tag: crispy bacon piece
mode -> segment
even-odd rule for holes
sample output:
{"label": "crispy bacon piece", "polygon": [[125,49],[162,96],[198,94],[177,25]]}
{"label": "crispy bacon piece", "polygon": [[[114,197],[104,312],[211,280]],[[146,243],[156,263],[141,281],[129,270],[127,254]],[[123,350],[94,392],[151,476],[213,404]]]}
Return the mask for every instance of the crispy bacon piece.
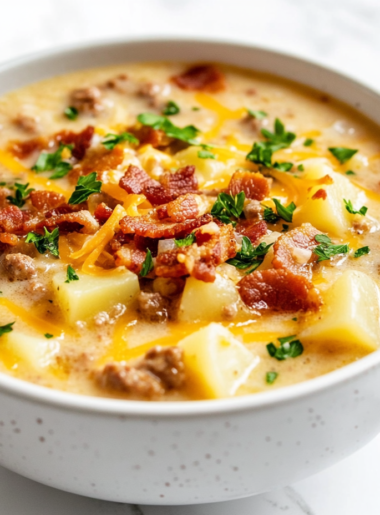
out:
{"label": "crispy bacon piece", "polygon": [[320,189],[316,191],[316,192],[312,197],[313,200],[320,199],[326,200],[327,196],[327,193],[325,189]]}
{"label": "crispy bacon piece", "polygon": [[64,130],[60,132],[55,135],[55,140],[59,143],[65,144],[67,145],[72,144],[75,146],[72,150],[72,156],[81,161],[84,157],[88,148],[90,147],[92,138],[94,133],[94,126],[87,126],[84,130],[78,133],[71,131]]}
{"label": "crispy bacon piece", "polygon": [[168,172],[163,174],[160,178],[160,182],[151,179],[147,173],[137,167],[130,165],[124,176],[120,179],[119,186],[129,193],[144,194],[153,205],[159,205],[168,203],[180,196],[185,194],[195,192],[198,188],[198,182],[195,173],[195,166],[187,166],[173,173]]}
{"label": "crispy bacon piece", "polygon": [[168,219],[172,222],[181,222],[187,219],[195,218],[199,215],[198,196],[194,194],[188,194],[180,196],[176,199],[166,204],[159,206],[156,211],[159,219]]}
{"label": "crispy bacon piece", "polygon": [[321,299],[318,292],[310,281],[304,276],[295,274],[289,270],[281,269],[267,269],[269,270],[256,271],[244,277],[238,284],[239,292],[243,302],[251,308],[258,310],[264,310],[271,309],[277,311],[300,311],[315,310],[321,305]]}
{"label": "crispy bacon piece", "polygon": [[145,251],[148,249],[150,250],[153,256],[157,256],[158,246],[159,240],[157,239],[142,236],[136,235],[135,235],[133,239],[135,245],[138,250]]}
{"label": "crispy bacon piece", "polygon": [[165,223],[160,221],[154,213],[152,214],[139,217],[125,216],[120,222],[120,229],[126,234],[134,234],[141,236],[158,239],[167,238],[181,238],[188,234],[193,230],[212,221],[212,216],[208,214],[203,215],[199,218],[186,220],[184,222],[176,223]]}
{"label": "crispy bacon piece", "polygon": [[48,210],[53,209],[65,203],[65,199],[64,195],[56,192],[45,190],[35,190],[30,193],[30,197],[32,205],[39,211],[44,211]]}
{"label": "crispy bacon piece", "polygon": [[18,241],[18,239],[16,235],[7,233],[0,233],[0,243],[5,244],[12,246],[13,246],[17,245]]}
{"label": "crispy bacon piece", "polygon": [[24,141],[14,141],[9,143],[8,147],[8,151],[13,155],[19,159],[25,159],[35,152],[44,150],[49,147],[49,141],[45,138],[41,137],[37,137]]}
{"label": "crispy bacon piece", "polygon": [[318,258],[313,252],[318,244],[315,239],[315,236],[321,233],[310,224],[306,223],[281,235],[275,243],[273,248],[274,252],[274,257],[272,263],[273,267],[277,269],[286,269],[298,274],[302,274],[307,277],[311,277],[311,268]]}
{"label": "crispy bacon piece", "polygon": [[199,65],[193,66],[177,76],[172,77],[172,81],[180,88],[186,90],[197,91],[218,92],[225,89],[225,78],[221,71],[215,66],[211,64],[203,64]]}
{"label": "crispy bacon piece", "polygon": [[99,228],[99,224],[87,210],[83,210],[75,212],[55,215],[44,219],[36,225],[36,232],[43,232],[44,227],[51,231],[58,227],[61,234],[72,232],[80,232],[86,234],[94,234]]}
{"label": "crispy bacon piece", "polygon": [[146,256],[146,252],[136,249],[134,243],[130,243],[122,246],[115,254],[115,262],[116,266],[124,266],[133,273],[138,274],[141,272],[142,266],[145,260]]}
{"label": "crispy bacon piece", "polygon": [[4,208],[0,210],[0,232],[4,232],[12,234],[25,234],[25,224],[30,218],[30,212],[20,210],[17,206],[12,205]]}
{"label": "crispy bacon piece", "polygon": [[270,191],[271,180],[266,178],[259,172],[254,173],[254,172],[241,171],[237,170],[232,176],[227,190],[229,194],[236,195],[243,191],[245,194],[246,198],[261,201],[269,195]]}
{"label": "crispy bacon piece", "polygon": [[114,211],[103,202],[102,201],[96,208],[94,212],[94,216],[97,221],[98,221],[100,225],[102,225],[109,219],[113,212]]}
{"label": "crispy bacon piece", "polygon": [[71,170],[69,179],[76,183],[79,176],[87,175],[95,171],[97,172],[99,178],[101,173],[111,170],[115,170],[123,162],[124,156],[123,150],[119,145],[110,151],[104,148],[91,149],[91,151],[87,153],[84,159]]}
{"label": "crispy bacon piece", "polygon": [[267,226],[266,222],[262,220],[258,222],[251,220],[241,220],[236,224],[235,231],[240,235],[248,237],[253,245],[256,245],[259,240],[267,233]]}
{"label": "crispy bacon piece", "polygon": [[49,218],[55,216],[72,213],[84,210],[87,210],[87,202],[83,202],[83,203],[75,205],[68,204],[66,203],[62,204],[56,208],[50,210],[45,213],[45,218]]}
{"label": "crispy bacon piece", "polygon": [[109,243],[109,246],[112,253],[114,253],[121,249],[122,246],[132,241],[134,237],[132,234],[125,234],[121,231],[118,231]]}
{"label": "crispy bacon piece", "polygon": [[162,130],[158,130],[148,126],[143,126],[137,127],[133,126],[128,128],[128,132],[132,133],[139,141],[140,146],[145,145],[150,145],[154,148],[166,147],[171,143],[172,139],[167,136]]}

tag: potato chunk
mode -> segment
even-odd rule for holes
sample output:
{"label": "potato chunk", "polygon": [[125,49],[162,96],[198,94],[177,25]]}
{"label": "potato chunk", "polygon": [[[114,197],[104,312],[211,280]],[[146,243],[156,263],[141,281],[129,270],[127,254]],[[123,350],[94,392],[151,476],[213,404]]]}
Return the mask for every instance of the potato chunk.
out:
{"label": "potato chunk", "polygon": [[219,321],[223,319],[223,312],[226,307],[233,305],[240,299],[235,285],[232,281],[217,274],[215,282],[211,283],[204,282],[191,277],[187,278],[178,313],[178,319],[183,322],[193,322],[198,320],[211,321]]}
{"label": "potato chunk", "polygon": [[127,270],[119,268],[112,272],[102,275],[87,275],[77,271],[80,280],[65,283],[66,275],[62,273],[56,275],[53,280],[53,283],[57,301],[68,323],[72,326],[76,321],[87,319],[101,311],[106,311],[119,302],[129,307],[136,299],[139,292],[138,276]]}
{"label": "potato chunk", "polygon": [[15,330],[3,336],[2,339],[10,351],[16,356],[27,363],[35,369],[39,369],[48,366],[56,354],[58,353],[60,346],[58,341],[54,339],[48,339],[42,336],[40,338],[28,335],[24,333]]}
{"label": "potato chunk", "polygon": [[186,377],[198,395],[204,398],[221,398],[234,396],[240,387],[245,382],[253,368],[258,365],[260,359],[256,357],[224,327],[216,323],[212,323],[181,340],[178,345],[184,349],[184,361]]}
{"label": "potato chunk", "polygon": [[380,331],[379,316],[380,312],[378,287],[372,279],[362,272],[348,270],[327,290],[324,296],[325,304],[317,316],[308,320],[308,327],[299,334],[301,341],[308,340],[324,346],[329,344],[333,348],[340,348],[356,346],[361,348],[366,352],[372,351],[378,348],[380,340]]}
{"label": "potato chunk", "polygon": [[218,179],[225,173],[226,168],[226,164],[216,159],[203,159],[198,157],[199,147],[192,146],[178,153],[174,157],[179,160],[180,166],[193,165],[196,167],[197,176],[201,186],[205,183]]}

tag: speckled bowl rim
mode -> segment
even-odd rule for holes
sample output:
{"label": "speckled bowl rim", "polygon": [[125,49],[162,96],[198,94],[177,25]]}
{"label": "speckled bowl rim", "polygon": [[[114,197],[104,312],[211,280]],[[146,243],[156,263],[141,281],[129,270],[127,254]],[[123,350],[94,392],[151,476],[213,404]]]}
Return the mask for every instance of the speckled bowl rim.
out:
{"label": "speckled bowl rim", "polygon": [[[312,402],[313,397],[331,388],[338,387],[362,375],[367,374],[380,365],[380,351],[377,350],[355,362],[322,376],[303,382],[266,392],[257,393],[229,399],[172,402],[152,401],[132,401],[82,395],[51,389],[0,373],[0,391],[41,404],[63,409],[111,416],[154,417],[176,418],[178,417],[227,414],[239,411],[271,409],[278,405],[283,405],[308,396]],[[330,82],[334,79],[349,82],[353,86],[371,96],[380,114],[380,94],[346,74],[341,74],[326,66],[322,66],[318,63],[289,54],[260,46],[238,43],[233,41],[202,38],[185,38],[153,36],[148,38],[127,38],[95,41],[72,45],[63,45],[47,50],[30,54],[4,63],[0,67],[0,74],[29,65],[54,57],[61,58],[71,56],[75,59],[81,52],[103,52],[103,57],[115,47],[148,45],[153,48],[162,45],[175,45],[179,48],[191,44],[214,49],[217,54],[213,60],[223,61],[222,50],[230,48],[235,51],[248,52],[257,51],[262,57],[269,56],[273,59],[279,59],[291,65],[327,74]],[[40,80],[50,76],[93,67],[87,65],[81,67],[75,66],[57,73],[51,73],[51,69]],[[20,87],[26,83],[23,77],[13,84],[9,89]],[[360,110],[371,119],[371,111],[368,106]],[[295,80],[313,87],[313,83],[306,77],[305,81]],[[201,54],[197,57],[191,57],[191,61],[203,59]],[[109,65],[124,61],[111,59]],[[182,56],[182,60],[186,61],[186,56]],[[212,60],[208,57],[204,60]]]}

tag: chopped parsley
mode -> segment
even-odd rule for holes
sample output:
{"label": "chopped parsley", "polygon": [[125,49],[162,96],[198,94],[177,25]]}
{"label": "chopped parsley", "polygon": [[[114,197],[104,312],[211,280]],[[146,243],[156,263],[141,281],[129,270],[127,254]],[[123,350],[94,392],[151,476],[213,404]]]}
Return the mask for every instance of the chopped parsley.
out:
{"label": "chopped parsley", "polygon": [[153,270],[154,266],[152,255],[150,250],[148,249],[147,248],[147,253],[144,261],[139,275],[142,277],[146,276]]}
{"label": "chopped parsley", "polygon": [[33,232],[29,232],[26,239],[26,243],[34,243],[37,250],[41,255],[48,251],[55,257],[59,257],[58,241],[59,239],[59,229],[55,228],[50,234],[46,227],[44,227],[44,235],[38,234]]}
{"label": "chopped parsley", "polygon": [[236,221],[241,215],[243,211],[245,196],[245,192],[241,192],[234,196],[230,195],[226,193],[220,193],[218,196],[216,201],[212,207],[211,211],[211,215],[218,219],[222,222],[226,224],[232,223],[235,227]]}
{"label": "chopped parsley", "polygon": [[55,336],[49,333],[46,333],[44,334],[45,338],[50,339],[54,337]]}
{"label": "chopped parsley", "polygon": [[281,232],[287,232],[289,228],[289,225],[285,224],[282,224],[282,228],[283,228]]}
{"label": "chopped parsley", "polygon": [[239,269],[245,270],[247,275],[249,274],[258,268],[263,261],[266,255],[273,243],[267,244],[265,242],[261,242],[258,246],[254,247],[248,237],[243,236],[242,241],[242,245],[241,249],[234,258],[228,260],[227,263],[234,266]]}
{"label": "chopped parsley", "polygon": [[358,258],[364,255],[366,255],[370,253],[370,249],[367,245],[356,250],[354,254],[354,258]]}
{"label": "chopped parsley", "polygon": [[281,346],[277,347],[272,343],[267,344],[267,350],[270,356],[275,358],[280,361],[284,360],[288,358],[295,358],[302,354],[304,350],[302,343],[296,338],[295,334],[287,337],[277,338]]}
{"label": "chopped parsley", "polygon": [[64,114],[68,119],[73,121],[76,120],[79,114],[78,109],[72,106],[68,106],[64,111]]}
{"label": "chopped parsley", "polygon": [[304,165],[303,164],[299,164],[297,167],[298,170],[300,171],[304,171]]}
{"label": "chopped parsley", "polygon": [[325,261],[323,260],[328,260],[332,257],[339,254],[345,254],[349,252],[349,245],[347,244],[334,245],[331,240],[327,235],[321,234],[317,234],[314,239],[320,244],[314,249],[314,253],[318,256],[318,262]]}
{"label": "chopped parsley", "polygon": [[[263,217],[265,221],[269,223],[274,224],[278,222],[280,218],[287,222],[291,223],[293,218],[293,213],[297,206],[292,202],[286,207],[282,205],[279,200],[272,198],[273,202],[275,203],[277,214],[269,207],[265,206]],[[288,229],[288,226],[285,228]]]}
{"label": "chopped parsley", "polygon": [[276,118],[274,126],[274,131],[273,133],[266,129],[261,130],[262,135],[268,139],[268,141],[278,148],[277,149],[289,147],[296,137],[294,133],[286,131],[284,124],[277,118]]}
{"label": "chopped parsley", "polygon": [[9,323],[2,326],[0,326],[0,337],[4,334],[8,333],[14,330],[13,329],[12,325],[13,326],[15,322],[11,322],[13,323]]}
{"label": "chopped parsley", "polygon": [[292,169],[293,165],[293,163],[289,162],[282,162],[280,163],[276,162],[273,164],[273,168],[279,171],[286,172],[290,171]]}
{"label": "chopped parsley", "polygon": [[359,151],[355,149],[351,149],[343,147],[329,147],[328,149],[341,164],[343,164],[347,161],[354,155]]}
{"label": "chopped parsley", "polygon": [[278,377],[278,373],[274,371],[271,371],[266,373],[266,383],[269,384],[273,384],[277,378]]}
{"label": "chopped parsley", "polygon": [[310,138],[309,138],[305,139],[305,140],[303,144],[306,148],[307,147],[311,146],[314,142],[314,140]]}
{"label": "chopped parsley", "polygon": [[72,165],[69,162],[62,160],[62,153],[64,149],[72,150],[74,146],[72,144],[68,145],[64,144],[60,144],[58,149],[54,153],[41,152],[35,165],[31,169],[37,173],[40,173],[46,171],[53,171],[54,173],[50,177],[50,179],[58,179],[66,176],[68,172],[72,169]]}
{"label": "chopped parsley", "polygon": [[352,201],[350,200],[343,199],[347,211],[351,214],[359,214],[363,216],[367,214],[368,209],[366,206],[362,206],[359,210],[355,210],[353,206]]}
{"label": "chopped parsley", "polygon": [[165,107],[162,112],[162,114],[167,116],[172,115],[178,114],[180,111],[179,105],[175,103],[176,102],[169,100],[171,101],[168,101]]}
{"label": "chopped parsley", "polygon": [[132,144],[139,144],[139,140],[133,134],[126,132],[124,132],[120,134],[114,134],[110,133],[106,135],[102,142],[103,146],[108,150],[112,150],[114,147],[120,143],[124,142],[128,142]]}
{"label": "chopped parsley", "polygon": [[268,115],[265,111],[259,110],[255,110],[247,109],[248,114],[253,118],[260,120],[268,116]]}
{"label": "chopped parsley", "polygon": [[204,159],[216,159],[216,156],[211,151],[207,150],[199,150],[197,155],[198,155],[199,158]]}
{"label": "chopped parsley", "polygon": [[353,171],[351,170],[349,170],[344,173],[347,175],[352,175],[350,176],[355,175],[357,174]]}
{"label": "chopped parsley", "polygon": [[264,220],[268,223],[275,224],[279,221],[280,217],[272,210],[272,208],[265,206],[264,210],[263,215]]}
{"label": "chopped parsley", "polygon": [[190,233],[189,235],[182,239],[175,239],[175,245],[178,247],[183,247],[192,245],[195,242],[196,238],[195,233]]}
{"label": "chopped parsley", "polygon": [[193,106],[192,109],[192,111],[199,111],[200,109],[201,108],[197,106]]}
{"label": "chopped parsley", "polygon": [[72,205],[79,204],[85,201],[91,194],[95,193],[99,193],[101,189],[102,183],[101,181],[97,181],[97,176],[96,172],[92,172],[92,173],[86,176],[79,177],[76,187],[69,200],[68,203]]}
{"label": "chopped parsley", "polygon": [[151,113],[145,113],[138,115],[137,119],[142,125],[151,127],[157,130],[162,130],[169,137],[183,141],[191,145],[198,145],[199,141],[195,139],[200,131],[195,127],[193,125],[189,125],[183,128],[180,128],[174,125],[169,119],[164,116],[158,115]]}
{"label": "chopped parsley", "polygon": [[67,270],[67,277],[65,281],[65,283],[70,283],[70,282],[79,280],[79,278],[74,269],[71,265],[68,265]]}
{"label": "chopped parsley", "polygon": [[10,203],[20,208],[24,206],[25,202],[25,200],[34,189],[35,188],[27,188],[29,187],[29,183],[25,184],[15,183],[14,187],[15,189],[15,196],[9,196],[5,197],[10,201]]}

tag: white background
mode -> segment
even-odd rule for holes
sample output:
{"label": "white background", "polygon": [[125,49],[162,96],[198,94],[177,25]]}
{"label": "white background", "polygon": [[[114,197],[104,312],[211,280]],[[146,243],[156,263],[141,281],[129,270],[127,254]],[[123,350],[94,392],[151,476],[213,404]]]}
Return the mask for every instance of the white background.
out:
{"label": "white background", "polygon": [[[197,36],[248,42],[282,50],[318,61],[354,76],[380,90],[380,0],[0,0],[0,63],[19,55],[62,44],[121,37],[164,35]],[[380,475],[380,437],[359,453],[323,473],[280,491],[237,502],[205,506],[178,508],[135,507],[92,500],[59,492],[36,484],[0,468],[0,515],[229,515],[233,513],[237,515],[380,515],[379,479]]]}

